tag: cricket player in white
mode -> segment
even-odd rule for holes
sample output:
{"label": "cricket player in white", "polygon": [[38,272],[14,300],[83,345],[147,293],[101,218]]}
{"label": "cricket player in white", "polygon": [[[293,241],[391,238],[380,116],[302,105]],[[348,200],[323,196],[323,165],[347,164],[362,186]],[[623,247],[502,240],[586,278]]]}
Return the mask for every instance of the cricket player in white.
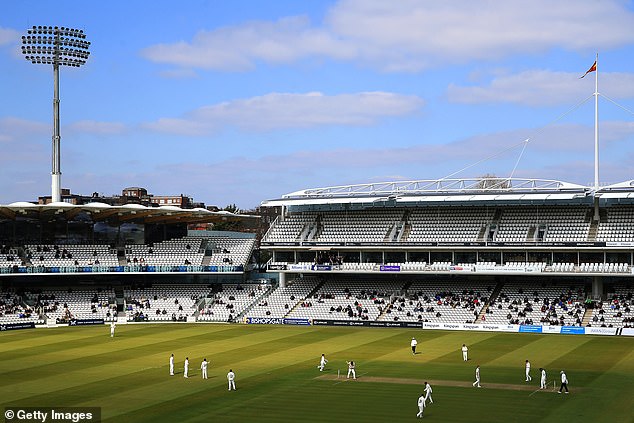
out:
{"label": "cricket player in white", "polygon": [[547,388],[546,384],[546,380],[547,376],[546,375],[546,371],[542,368],[540,368],[541,378],[540,385],[540,389],[545,389]]}
{"label": "cricket player in white", "polygon": [[531,364],[530,364],[529,360],[526,360],[525,365],[526,382],[528,382],[532,381],[532,377],[530,375]]}
{"label": "cricket player in white", "polygon": [[412,354],[414,355],[416,354],[417,340],[413,337],[411,341],[411,346]]}
{"label": "cricket player in white", "polygon": [[349,361],[347,362],[348,366],[348,369],[347,378],[350,378],[351,373],[352,375],[354,380],[356,377],[355,365],[354,361]]}
{"label": "cricket player in white", "polygon": [[425,394],[421,394],[421,395],[418,399],[417,403],[419,410],[416,417],[418,418],[422,418],[426,404],[425,403]]}
{"label": "cricket player in white", "polygon": [[475,387],[477,386],[478,388],[482,387],[480,385],[480,367],[479,364],[476,368],[475,372],[475,376],[476,380],[475,381],[472,385]]}
{"label": "cricket player in white", "polygon": [[111,322],[110,329],[110,336],[113,337],[114,337],[116,324],[113,320],[113,322]]}
{"label": "cricket player in white", "polygon": [[207,358],[204,358],[201,364],[202,378],[204,379],[208,379],[208,375],[207,371],[208,367],[208,363],[206,359]]}
{"label": "cricket player in white", "polygon": [[234,372],[230,369],[227,375],[228,385],[228,390],[236,390],[235,383],[235,376]]}
{"label": "cricket player in white", "polygon": [[170,371],[170,375],[173,376],[174,374],[174,354],[171,354],[169,361]]}
{"label": "cricket player in white", "polygon": [[432,388],[428,382],[425,382],[425,390],[424,388],[425,396],[425,401],[429,400],[431,405],[432,403],[433,405],[433,400],[431,395],[433,391]]}
{"label": "cricket player in white", "polygon": [[328,360],[326,359],[324,354],[321,355],[320,364],[316,367],[318,367],[320,371],[323,371]]}
{"label": "cricket player in white", "polygon": [[188,378],[189,361],[187,356],[184,363],[184,378]]}
{"label": "cricket player in white", "polygon": [[467,344],[463,344],[462,348],[461,348],[463,359],[464,362],[468,361],[468,349],[466,345]]}

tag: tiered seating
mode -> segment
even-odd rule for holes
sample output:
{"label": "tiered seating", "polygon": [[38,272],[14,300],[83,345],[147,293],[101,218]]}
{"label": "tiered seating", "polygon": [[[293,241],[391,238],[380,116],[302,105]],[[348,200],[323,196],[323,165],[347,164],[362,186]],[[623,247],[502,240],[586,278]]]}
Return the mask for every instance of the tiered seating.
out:
{"label": "tiered seating", "polygon": [[390,297],[401,290],[403,282],[385,282],[336,279],[325,282],[316,293],[298,304],[287,317],[295,318],[350,320],[376,320],[383,310],[389,303]]}
{"label": "tiered seating", "polygon": [[400,296],[393,301],[392,305],[388,310],[379,320],[400,321],[436,322],[445,323],[472,323],[478,315],[483,305],[489,298],[492,288],[490,283],[482,282],[428,281],[415,281],[407,290],[406,294]]}
{"label": "tiered seating", "polygon": [[168,285],[160,284],[156,284],[150,287],[128,288],[124,289],[125,302],[125,309],[128,321],[140,320],[163,321],[186,320],[188,316],[193,316],[197,310],[198,299],[205,298],[210,294],[211,290],[208,286],[199,284],[174,284]]}
{"label": "tiered seating", "polygon": [[215,237],[206,238],[208,242],[213,248],[213,252],[209,264],[212,265],[232,265],[236,266],[241,265],[246,265],[250,257],[255,244],[255,238],[235,238],[223,236],[213,236]]}
{"label": "tiered seating", "polygon": [[583,283],[577,282],[547,285],[538,282],[528,281],[519,281],[507,282],[502,289],[498,297],[489,306],[486,315],[486,321],[490,323],[507,324],[566,325],[580,325],[584,312],[583,304],[585,297]]}
{"label": "tiered seating", "polygon": [[257,299],[263,295],[270,289],[270,285],[246,285],[224,284],[221,291],[214,294],[212,298],[207,300],[207,306],[202,309],[198,318],[199,321],[216,321],[225,322],[233,319],[245,310]]}
{"label": "tiered seating", "polygon": [[582,263],[579,267],[579,272],[604,273],[629,273],[629,265],[626,263]]}
{"label": "tiered seating", "polygon": [[115,297],[115,292],[111,289],[68,289],[64,290],[58,289],[47,289],[37,293],[32,293],[28,295],[35,300],[38,307],[42,307],[43,310],[48,319],[54,319],[59,322],[66,321],[73,319],[97,319],[112,320],[116,315],[116,304],[110,304]]}
{"label": "tiered seating", "polygon": [[301,214],[292,214],[288,216],[283,220],[278,220],[276,224],[271,227],[263,239],[262,242],[288,242],[299,241],[301,238],[302,232],[306,229],[308,224],[314,223],[316,214],[312,213],[305,213]]}
{"label": "tiered seating", "polygon": [[553,263],[547,270],[554,272],[572,272],[576,269],[574,268],[576,267],[574,263]]}
{"label": "tiered seating", "polygon": [[380,266],[376,263],[342,263],[341,269],[344,270],[365,271],[374,270],[378,266]]}
{"label": "tiered seating", "polygon": [[256,317],[264,317],[281,318],[286,316],[296,305],[305,300],[310,293],[319,283],[317,278],[306,277],[302,279],[295,279],[289,282],[285,288],[278,287],[267,297],[258,302],[249,312],[249,316]]}
{"label": "tiered seating", "polygon": [[478,236],[481,230],[492,218],[493,210],[491,209],[476,207],[472,207],[456,210],[452,208],[432,208],[416,210],[412,211],[409,220],[412,228],[406,241],[431,242],[470,242],[478,240]]}
{"label": "tiered seating", "polygon": [[634,327],[634,287],[628,283],[620,283],[614,285],[608,294],[606,301],[597,303],[592,312],[592,317],[588,326],[611,327],[626,327],[630,328]]}
{"label": "tiered seating", "polygon": [[[503,210],[502,215],[497,226],[497,231],[495,235],[495,241],[502,242],[512,242],[535,241],[535,237],[539,228],[543,226],[545,230],[542,241],[547,242],[580,242],[587,241],[590,222],[586,220],[587,208],[579,207],[545,207],[543,208],[508,208]],[[533,233],[533,239],[528,239],[532,227]]]}
{"label": "tiered seating", "polygon": [[397,223],[401,221],[403,212],[396,210],[367,210],[365,211],[331,212],[322,214],[320,217],[321,231],[310,241],[327,242],[384,242],[389,236]]}
{"label": "tiered seating", "polygon": [[0,324],[23,323],[32,322],[37,323],[44,323],[39,318],[38,313],[30,307],[23,304],[22,298],[17,295],[12,291],[2,290],[0,293]]}
{"label": "tiered seating", "polygon": [[631,230],[634,228],[634,210],[630,207],[620,207],[616,206],[611,208],[607,209],[607,221],[599,223],[598,227],[596,241],[612,242],[634,242],[634,231]]}
{"label": "tiered seating", "polygon": [[53,245],[25,245],[25,252],[30,261],[33,266],[55,267],[100,266],[116,266],[119,264],[116,251],[111,249],[108,245],[98,244],[75,244]]}
{"label": "tiered seating", "polygon": [[184,238],[173,239],[148,245],[142,244],[138,244],[126,245],[126,255],[128,264],[134,265],[139,264],[158,266],[164,265],[168,266],[195,265],[202,265],[204,252],[200,252],[202,242],[202,238],[194,237],[182,237]]}
{"label": "tiered seating", "polygon": [[18,266],[22,265],[22,261],[18,255],[17,249],[10,247],[6,245],[0,245],[0,269],[8,269],[14,266]]}

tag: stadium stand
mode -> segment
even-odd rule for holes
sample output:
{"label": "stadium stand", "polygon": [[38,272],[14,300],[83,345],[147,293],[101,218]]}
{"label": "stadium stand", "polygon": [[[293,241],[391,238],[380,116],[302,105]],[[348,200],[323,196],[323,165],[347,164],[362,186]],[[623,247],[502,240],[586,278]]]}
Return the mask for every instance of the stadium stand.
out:
{"label": "stadium stand", "polygon": [[58,267],[89,266],[116,266],[119,264],[115,249],[114,251],[107,245],[91,244],[93,245],[77,244],[51,245],[37,245],[31,244],[24,247],[26,256],[33,266]]}
{"label": "stadium stand", "polygon": [[25,294],[34,301],[36,309],[41,308],[47,319],[51,319],[59,323],[67,322],[73,319],[103,319],[109,321],[116,319],[116,304],[113,304],[115,296],[113,289],[101,289],[67,288],[65,289],[47,289],[36,292],[28,292]]}
{"label": "stadium stand", "polygon": [[128,264],[137,265],[165,266],[174,265],[202,265],[204,256],[204,247],[201,249],[203,239],[195,237],[184,237],[146,245],[148,244],[132,244],[126,245],[126,260]]}
{"label": "stadium stand", "polygon": [[222,284],[220,292],[213,293],[211,298],[207,298],[205,305],[201,310],[197,321],[208,321],[225,322],[232,321],[249,307],[255,304],[262,296],[267,295],[270,289],[270,285],[256,284]]}
{"label": "stadium stand", "polygon": [[522,281],[515,280],[505,283],[496,299],[491,302],[486,311],[485,318],[488,323],[511,324],[557,325],[580,326],[582,322],[585,310],[583,305],[586,297],[584,290],[584,284],[580,282],[546,284],[542,282],[528,280]]}
{"label": "stadium stand", "polygon": [[601,301],[594,305],[592,312],[592,316],[588,326],[611,327],[623,327],[630,328],[634,327],[634,289],[630,283],[619,283],[612,286],[605,301]]}
{"label": "stadium stand", "polygon": [[130,287],[124,289],[125,305],[126,316],[128,321],[185,321],[190,317],[195,317],[197,313],[199,300],[205,298],[211,293],[211,289],[208,285],[194,284],[157,284],[147,287]]}
{"label": "stadium stand", "polygon": [[318,278],[307,277],[305,278],[295,279],[285,287],[278,287],[256,303],[249,312],[249,316],[260,317],[282,318],[287,316],[299,303],[303,301],[319,286],[320,282]]}
{"label": "stadium stand", "polygon": [[44,323],[44,320],[40,318],[39,313],[32,307],[25,303],[23,296],[17,294],[12,290],[2,290],[0,293],[0,324],[7,324],[31,322],[38,324]]}
{"label": "stadium stand", "polygon": [[418,280],[408,286],[404,294],[394,299],[384,315],[378,320],[431,322],[452,323],[471,323],[475,321],[484,305],[489,299],[493,288],[490,282],[458,281],[450,281]]}
{"label": "stadium stand", "polygon": [[351,320],[376,320],[390,302],[390,298],[400,292],[403,282],[379,282],[371,280],[357,280],[341,278],[337,278],[332,280],[328,280],[319,285],[317,291],[300,301],[292,308],[286,317],[293,318]]}

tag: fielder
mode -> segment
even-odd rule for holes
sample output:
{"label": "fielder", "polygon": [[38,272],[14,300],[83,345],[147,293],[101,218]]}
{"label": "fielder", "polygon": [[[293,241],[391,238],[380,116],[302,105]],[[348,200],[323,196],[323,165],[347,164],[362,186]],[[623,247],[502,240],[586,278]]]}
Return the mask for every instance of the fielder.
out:
{"label": "fielder", "polygon": [[169,361],[170,375],[171,376],[175,375],[174,374],[174,354],[171,354]]}
{"label": "fielder", "polygon": [[328,360],[326,359],[324,354],[321,355],[320,364],[316,367],[321,371],[323,371]]}
{"label": "fielder", "polygon": [[532,377],[530,375],[531,364],[530,364],[529,360],[526,360],[525,365],[526,382],[528,382],[532,381]]}
{"label": "fielder", "polygon": [[418,399],[417,403],[419,410],[419,411],[416,416],[418,418],[422,418],[426,404],[425,403],[425,394],[421,394],[421,395]]}
{"label": "fielder", "polygon": [[481,387],[480,382],[480,366],[478,365],[475,370],[475,382],[472,384],[475,388],[476,386],[479,388]]}
{"label": "fielder", "polygon": [[540,368],[541,377],[540,384],[540,389],[545,389],[547,388],[546,384],[546,380],[547,376],[546,375],[546,371],[542,368]]}
{"label": "fielder", "polygon": [[234,392],[236,390],[235,383],[235,376],[234,372],[230,369],[227,375],[228,385],[228,389],[230,392],[233,388]]}
{"label": "fielder", "polygon": [[208,363],[206,359],[207,358],[204,358],[201,364],[202,378],[204,379],[208,379],[208,373],[207,371],[208,367]]}
{"label": "fielder", "polygon": [[114,337],[116,324],[114,321],[112,321],[110,327],[110,336],[113,337]]}
{"label": "fielder", "polygon": [[356,375],[355,366],[356,368],[354,361],[349,361],[347,362],[348,366],[348,371],[347,378],[350,378],[350,375],[352,375],[354,380],[355,378],[356,380]]}
{"label": "fielder", "polygon": [[431,395],[433,391],[432,388],[428,382],[425,382],[425,390],[424,388],[425,396],[425,401],[429,400],[431,405],[432,403],[433,405],[433,400]]}
{"label": "fielder", "polygon": [[565,389],[565,393],[567,394],[569,393],[567,385],[568,383],[567,377],[564,371],[563,370],[560,372],[561,378],[561,384],[558,393],[561,394],[563,389]]}
{"label": "fielder", "polygon": [[463,345],[461,349],[462,353],[463,361],[468,361],[468,349],[466,345],[467,344],[463,344]]}
{"label": "fielder", "polygon": [[411,341],[411,346],[412,354],[414,355],[416,354],[417,340],[413,337]]}
{"label": "fielder", "polygon": [[188,378],[189,361],[187,356],[184,363],[184,378]]}

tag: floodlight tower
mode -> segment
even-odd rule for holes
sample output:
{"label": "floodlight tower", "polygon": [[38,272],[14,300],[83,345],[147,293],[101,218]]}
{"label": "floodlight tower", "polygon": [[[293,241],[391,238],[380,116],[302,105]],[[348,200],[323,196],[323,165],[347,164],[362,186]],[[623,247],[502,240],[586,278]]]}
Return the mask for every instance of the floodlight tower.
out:
{"label": "floodlight tower", "polygon": [[82,30],[63,27],[39,26],[34,26],[27,31],[27,35],[22,36],[22,52],[27,60],[34,64],[52,64],[54,72],[53,126],[52,145],[52,202],[61,202],[60,136],[59,99],[59,69],[60,65],[79,67],[85,64],[90,54],[89,49],[90,44]]}

